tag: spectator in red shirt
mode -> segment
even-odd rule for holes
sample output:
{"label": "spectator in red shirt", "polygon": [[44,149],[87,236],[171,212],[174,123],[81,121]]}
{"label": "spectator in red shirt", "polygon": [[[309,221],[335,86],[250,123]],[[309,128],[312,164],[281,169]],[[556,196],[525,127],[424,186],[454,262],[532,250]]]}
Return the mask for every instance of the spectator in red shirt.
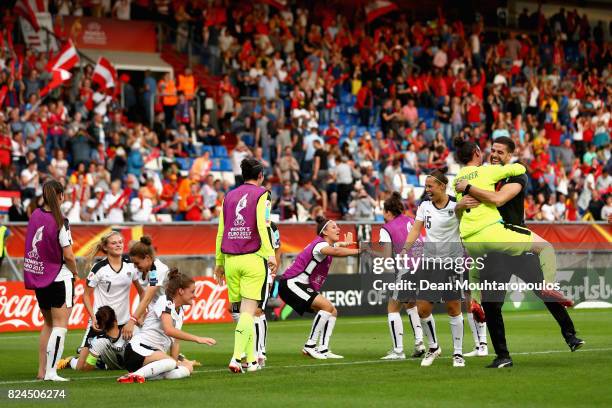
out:
{"label": "spectator in red shirt", "polygon": [[324,135],[326,144],[333,146],[337,145],[339,143],[340,135],[340,130],[335,126],[335,122],[334,120],[330,120],[328,129],[325,130]]}
{"label": "spectator in red shirt", "polygon": [[199,183],[192,182],[190,189],[190,193],[186,200],[186,210],[185,221],[202,221],[202,212],[204,208],[203,199],[200,193],[199,194],[200,188]]}

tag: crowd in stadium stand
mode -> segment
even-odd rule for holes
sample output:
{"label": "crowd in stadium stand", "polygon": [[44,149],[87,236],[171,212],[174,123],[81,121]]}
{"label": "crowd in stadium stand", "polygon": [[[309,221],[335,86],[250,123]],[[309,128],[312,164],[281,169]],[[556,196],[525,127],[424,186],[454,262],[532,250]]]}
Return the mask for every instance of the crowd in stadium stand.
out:
{"label": "crowd in stadium stand", "polygon": [[147,18],[169,24],[176,47],[184,52],[188,40],[198,44],[199,61],[216,84],[195,112],[201,78],[189,70],[158,78],[149,72],[137,87],[125,73],[121,77],[122,94],[102,91],[91,83],[92,66],[74,70],[71,82],[41,100],[39,93],[48,78],[43,71],[49,55],[24,48],[20,56],[11,51],[6,40],[9,31],[18,39],[15,15],[5,6],[0,59],[0,151],[0,190],[20,190],[8,214],[11,221],[24,221],[40,201],[41,183],[53,176],[66,185],[63,209],[71,223],[97,221],[216,220],[225,193],[240,179],[240,161],[250,155],[263,161],[275,212],[281,220],[310,220],[321,214],[356,220],[382,220],[381,202],[394,190],[401,192],[412,216],[422,195],[420,176],[438,168],[452,175],[458,170],[452,151],[453,136],[477,140],[485,154],[496,137],[509,136],[517,143],[516,159],[527,165],[530,179],[525,206],[527,220],[566,221],[606,219],[612,212],[610,140],[612,95],[611,28],[565,9],[547,19],[541,12],[520,14],[517,29],[487,35],[485,27],[494,23],[477,16],[471,25],[445,19],[441,12],[430,20],[416,21],[401,11],[388,17],[393,23],[366,24],[361,13],[353,20],[323,7],[276,9],[263,3],[236,2],[229,6],[223,2],[148,0],[89,1],[49,0],[58,37],[65,38],[59,15],[105,16],[122,19]]}

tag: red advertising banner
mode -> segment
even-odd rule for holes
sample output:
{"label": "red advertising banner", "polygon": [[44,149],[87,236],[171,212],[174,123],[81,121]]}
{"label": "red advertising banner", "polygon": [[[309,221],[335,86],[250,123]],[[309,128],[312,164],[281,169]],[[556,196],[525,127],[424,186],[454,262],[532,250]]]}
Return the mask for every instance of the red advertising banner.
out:
{"label": "red advertising banner", "polygon": [[110,19],[103,19],[87,17],[78,17],[66,16],[64,19],[64,25],[74,44],[77,48],[88,49],[100,49],[118,51],[147,52],[156,52],[156,35],[155,26],[152,22],[138,21],[125,21]]}
{"label": "red advertising banner", "polygon": [[[0,332],[35,331],[40,329],[44,323],[34,291],[25,289],[23,282],[0,282]],[[199,323],[228,322],[232,321],[231,316],[228,311],[229,304],[226,287],[217,285],[212,278],[197,277],[194,304],[185,308],[185,323]],[[84,280],[79,280],[75,285],[75,303],[69,319],[69,329],[81,329],[86,327],[89,317],[83,303],[82,298],[84,291]],[[132,287],[130,295],[131,313],[135,312],[139,302],[136,290]]]}
{"label": "red advertising banner", "polygon": [[[74,252],[78,256],[83,256],[91,246],[112,228],[118,229],[123,233],[125,241],[137,240],[143,235],[150,235],[158,255],[211,255],[215,253],[217,224],[174,224],[134,226],[81,225],[71,225]],[[566,248],[580,244],[581,248],[588,249],[588,244],[596,244],[593,249],[600,249],[612,242],[612,226],[605,224],[528,224],[529,228],[556,246],[560,245]],[[298,253],[314,238],[316,233],[314,224],[279,224],[282,253]],[[11,234],[7,242],[8,253],[14,257],[22,257],[24,253],[26,226],[21,225],[17,226],[8,224]],[[377,242],[381,225],[361,226],[349,223],[340,225],[341,233],[352,232],[356,239],[365,240],[357,233],[360,227],[370,230],[370,241]]]}

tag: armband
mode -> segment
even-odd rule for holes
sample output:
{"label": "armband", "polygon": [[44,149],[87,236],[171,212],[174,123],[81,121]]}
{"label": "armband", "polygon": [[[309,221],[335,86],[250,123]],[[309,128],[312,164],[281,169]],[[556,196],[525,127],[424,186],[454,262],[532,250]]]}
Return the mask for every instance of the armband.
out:
{"label": "armband", "polygon": [[89,353],[86,359],[86,362],[88,365],[95,366],[97,363],[98,358],[94,356],[90,353],[90,355]]}

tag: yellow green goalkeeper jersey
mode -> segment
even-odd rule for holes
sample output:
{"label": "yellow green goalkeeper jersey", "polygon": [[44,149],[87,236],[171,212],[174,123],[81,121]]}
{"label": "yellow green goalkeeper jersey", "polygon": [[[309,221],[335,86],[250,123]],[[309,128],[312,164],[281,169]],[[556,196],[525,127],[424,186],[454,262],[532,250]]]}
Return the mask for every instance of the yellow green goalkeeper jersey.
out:
{"label": "yellow green goalkeeper jersey", "polygon": [[[498,181],[508,177],[517,176],[526,172],[525,167],[518,163],[508,165],[470,166],[462,167],[456,177],[456,181],[467,180],[469,184],[482,189],[490,191],[495,191],[495,185]],[[463,213],[460,224],[460,234],[462,238],[466,238],[478,232],[488,226],[500,221],[502,218],[495,204],[483,203],[477,207]],[[457,192],[457,201],[461,200],[463,194]]]}

